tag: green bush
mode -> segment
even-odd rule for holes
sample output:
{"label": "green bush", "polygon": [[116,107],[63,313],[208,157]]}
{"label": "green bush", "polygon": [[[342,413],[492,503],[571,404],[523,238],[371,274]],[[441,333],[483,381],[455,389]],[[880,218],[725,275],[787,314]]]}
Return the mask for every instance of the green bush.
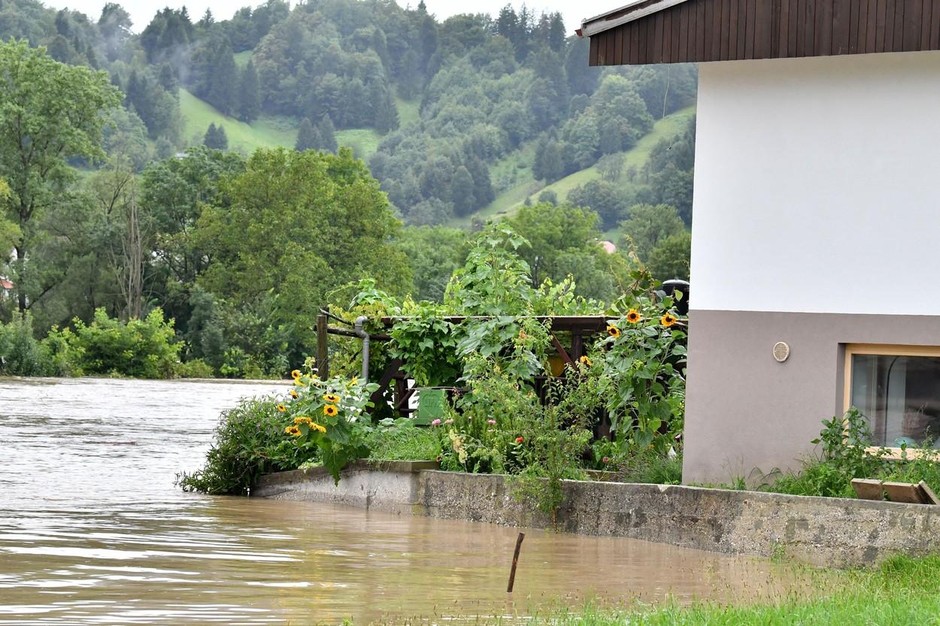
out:
{"label": "green bush", "polygon": [[85,373],[93,375],[121,375],[135,378],[154,379],[172,378],[176,369],[182,344],[176,343],[172,320],[164,321],[162,310],[156,308],[143,320],[134,319],[126,323],[110,318],[103,309],[97,309],[92,324],[88,325],[79,320],[75,319],[74,346],[81,354],[81,366]]}
{"label": "green bush", "polygon": [[82,376],[81,363],[84,351],[79,345],[74,333],[68,329],[60,329],[54,325],[47,335],[40,343],[40,347],[46,367],[46,374],[51,376],[62,377]]}
{"label": "green bush", "polygon": [[0,324],[0,374],[7,375],[30,376],[40,376],[46,374],[46,369],[39,343],[33,336],[32,329],[32,321],[30,314],[15,314],[9,324]]}
{"label": "green bush", "polygon": [[212,494],[243,494],[263,474],[295,468],[312,457],[311,452],[298,448],[290,438],[285,435],[285,429],[290,422],[289,418],[277,408],[282,402],[274,396],[246,401],[223,414],[207,457],[204,468],[193,473],[181,473],[176,480],[184,491],[196,491]]}
{"label": "green bush", "polygon": [[177,364],[175,373],[179,378],[198,379],[213,378],[215,374],[213,367],[201,359],[195,359],[189,361]]}

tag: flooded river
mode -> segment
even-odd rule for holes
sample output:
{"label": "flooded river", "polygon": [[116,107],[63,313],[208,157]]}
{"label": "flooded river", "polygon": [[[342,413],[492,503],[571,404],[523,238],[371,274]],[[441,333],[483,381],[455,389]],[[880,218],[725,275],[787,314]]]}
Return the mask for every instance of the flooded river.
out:
{"label": "flooded river", "polygon": [[590,597],[613,603],[701,598],[723,600],[783,595],[789,591],[766,561],[735,558],[623,539],[572,536],[528,529],[512,595],[505,592],[517,530],[476,523],[394,516],[338,506],[184,494],[174,484],[176,473],[199,468],[220,413],[242,397],[286,390],[286,385],[197,382],[152,382],[92,379],[27,381],[0,378],[0,624],[336,624],[349,617],[354,623],[452,623],[470,619],[523,616],[566,604],[578,605]]}

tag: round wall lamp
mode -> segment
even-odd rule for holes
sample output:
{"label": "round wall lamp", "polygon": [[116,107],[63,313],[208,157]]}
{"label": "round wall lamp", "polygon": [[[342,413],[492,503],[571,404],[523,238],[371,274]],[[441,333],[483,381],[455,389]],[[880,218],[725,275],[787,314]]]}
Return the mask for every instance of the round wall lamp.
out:
{"label": "round wall lamp", "polygon": [[790,346],[785,342],[780,341],[776,343],[773,347],[773,357],[778,363],[782,363],[788,360],[790,353]]}

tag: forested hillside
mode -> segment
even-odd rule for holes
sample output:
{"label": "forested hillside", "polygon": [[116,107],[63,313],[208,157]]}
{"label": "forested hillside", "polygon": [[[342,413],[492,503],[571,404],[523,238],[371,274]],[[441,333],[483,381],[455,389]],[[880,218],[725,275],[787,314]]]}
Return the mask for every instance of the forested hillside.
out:
{"label": "forested hillside", "polygon": [[[285,353],[293,364],[310,346],[302,326],[317,306],[339,298],[346,283],[368,276],[393,293],[440,300],[451,273],[467,255],[466,236],[454,228],[479,230],[487,216],[505,216],[532,244],[533,280],[576,278],[578,294],[611,301],[630,268],[645,262],[659,278],[687,277],[693,163],[695,71],[691,66],[589,69],[586,41],[566,34],[561,16],[505,6],[496,16],[465,14],[438,21],[421,2],[412,10],[387,0],[312,0],[293,7],[281,0],[238,10],[230,21],[166,7],[146,25],[133,25],[120,4],[108,3],[99,16],[48,9],[35,0],[1,0],[0,36],[7,55],[1,68],[0,127],[18,116],[27,100],[43,97],[20,68],[29,56],[13,40],[46,49],[29,60],[58,73],[54,60],[83,71],[66,79],[91,89],[75,93],[102,124],[78,124],[35,109],[33,122],[54,134],[47,167],[23,159],[27,145],[8,124],[0,141],[0,202],[5,206],[0,245],[15,252],[0,267],[8,284],[0,294],[0,321],[29,312],[36,334],[93,320],[96,308],[125,321],[160,307],[185,343],[184,358],[204,359],[216,373],[276,372]],[[273,206],[296,212],[303,222],[281,222]],[[621,250],[610,256],[596,242],[612,238]],[[286,169],[292,189],[276,186],[278,167]],[[311,198],[329,195],[314,213],[305,213]],[[555,235],[550,230],[573,220],[579,225]],[[298,232],[319,223],[320,239]],[[322,211],[342,220],[322,223]],[[298,155],[269,150],[281,146]]]}

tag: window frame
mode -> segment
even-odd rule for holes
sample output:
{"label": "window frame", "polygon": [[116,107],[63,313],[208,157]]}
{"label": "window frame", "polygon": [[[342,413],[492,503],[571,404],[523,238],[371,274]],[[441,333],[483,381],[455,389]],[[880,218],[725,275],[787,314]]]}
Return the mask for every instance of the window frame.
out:
{"label": "window frame", "polygon": [[[843,347],[843,406],[842,411],[844,415],[851,407],[852,377],[852,357],[856,355],[885,356],[890,357],[931,357],[940,358],[940,346],[893,344],[855,343],[845,343]],[[890,460],[902,460],[919,458],[924,455],[920,449],[905,449],[895,446],[871,446],[865,449],[868,454],[876,454]]]}

